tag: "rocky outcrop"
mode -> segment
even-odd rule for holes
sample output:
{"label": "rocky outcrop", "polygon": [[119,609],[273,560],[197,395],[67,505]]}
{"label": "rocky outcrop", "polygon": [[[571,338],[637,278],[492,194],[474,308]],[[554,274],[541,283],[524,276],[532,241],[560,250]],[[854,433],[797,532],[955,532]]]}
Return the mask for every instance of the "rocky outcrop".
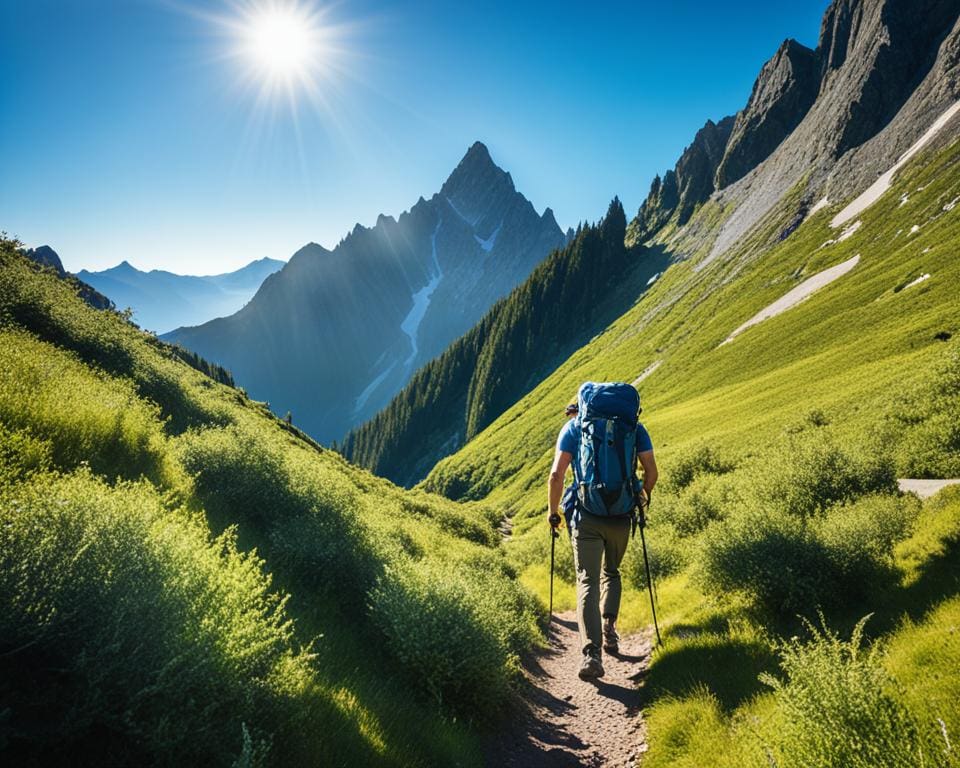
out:
{"label": "rocky outcrop", "polygon": [[[873,137],[894,117],[930,70],[936,59],[938,46],[957,19],[960,8],[955,0],[893,0],[879,4],[872,18],[864,18],[864,24],[851,26],[848,46],[859,55],[849,65],[858,82],[842,122],[842,129],[833,157],[839,157]],[[863,39],[858,33],[861,27],[881,32]],[[856,11],[863,9],[864,15],[870,4],[856,5],[852,15],[855,21],[859,18]],[[867,66],[855,66],[866,58]]]}
{"label": "rocky outcrop", "polygon": [[[701,267],[716,258],[766,216],[787,191],[802,181],[806,184],[806,202],[826,196],[839,201],[864,187],[889,168],[960,95],[960,76],[957,69],[960,4],[955,0],[834,0],[825,11],[816,52],[787,40],[761,71],[747,105],[738,115],[717,170],[712,193],[729,213],[719,230],[699,234],[714,238],[712,249]],[[674,215],[656,203],[663,186],[656,183],[629,230],[649,238]],[[675,222],[685,223],[678,203]]]}
{"label": "rocky outcrop", "polygon": [[714,179],[734,124],[734,116],[729,116],[716,123],[710,120],[699,130],[693,141],[684,151],[673,170],[666,172],[662,180],[657,176],[654,180],[650,191],[630,229],[629,238],[632,242],[640,242],[658,230],[675,214],[680,226],[687,222],[699,205],[708,199],[715,189]]}
{"label": "rocky outcrop", "polygon": [[58,254],[48,245],[43,245],[36,248],[26,249],[23,252],[26,257],[38,264],[52,269],[57,272],[58,276],[62,278],[67,275]]}
{"label": "rocky outcrop", "polygon": [[294,422],[323,443],[341,439],[348,430],[377,413],[406,383],[412,374],[474,325],[494,303],[520,284],[550,251],[563,245],[567,239],[548,208],[541,216],[515,187],[509,174],[496,166],[484,144],[473,144],[437,194],[419,201],[399,218],[381,215],[373,227],[356,226],[332,251],[311,243],[296,253],[282,270],[267,278],[253,299],[236,314],[191,328],[181,328],[164,336],[232,370],[236,382],[256,398],[269,401],[277,413],[292,412]]}
{"label": "rocky outcrop", "polygon": [[803,119],[818,94],[820,83],[817,53],[789,38],[780,47],[774,57],[765,64],[755,83],[747,106],[737,115],[731,136],[716,175],[716,188],[721,189],[743,177],[767,158]]}
{"label": "rocky outcrop", "polygon": [[114,309],[115,305],[109,298],[102,294],[93,287],[65,270],[59,256],[54,249],[47,245],[43,245],[36,248],[22,250],[23,254],[32,261],[46,268],[53,270],[60,278],[73,284],[76,293],[82,300],[95,309],[102,310]]}
{"label": "rocky outcrop", "polygon": [[706,201],[715,189],[715,175],[722,158],[735,121],[734,116],[728,116],[715,124],[709,119],[696,135],[693,142],[682,155],[676,166],[677,183],[679,192],[678,215],[678,224],[682,225],[687,222],[697,206]]}

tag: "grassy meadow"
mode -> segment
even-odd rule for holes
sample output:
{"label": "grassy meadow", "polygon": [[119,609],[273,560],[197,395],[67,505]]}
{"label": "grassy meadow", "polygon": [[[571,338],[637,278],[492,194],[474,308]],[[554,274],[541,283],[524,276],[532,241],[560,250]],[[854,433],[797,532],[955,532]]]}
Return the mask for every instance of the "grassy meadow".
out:
{"label": "grassy meadow", "polygon": [[[668,225],[656,239],[678,259],[634,306],[465,447],[436,466],[421,487],[501,507],[515,522],[507,553],[525,585],[545,600],[549,541],[545,524],[545,483],[564,407],[583,380],[631,380],[660,363],[640,384],[645,421],[657,449],[663,482],[654,494],[648,534],[666,646],[655,653],[641,692],[650,730],[644,766],[939,766],[960,764],[960,624],[960,570],[960,492],[948,489],[924,503],[897,490],[897,477],[960,477],[960,266],[955,255],[960,244],[960,140],[919,156],[900,172],[892,189],[862,215],[860,228],[843,240],[828,224],[841,202],[820,211],[787,236],[783,234],[803,195],[795,189],[748,238],[713,262],[705,260],[725,211],[716,201],[706,204],[683,231]],[[860,254],[858,266],[798,305],[722,343],[737,327],[808,277]],[[622,629],[646,627],[650,617],[638,543],[628,551]],[[561,609],[574,605],[573,564],[565,546],[556,596]]]}
{"label": "grassy meadow", "polygon": [[500,515],[489,506],[455,503],[419,491],[407,492],[350,465],[272,415],[266,406],[186,365],[179,354],[115,313],[92,310],[76,296],[72,284],[22,258],[11,240],[0,242],[0,752],[14,764],[303,765],[476,765],[481,761],[477,730],[498,717],[511,697],[521,654],[536,644],[543,610],[517,580],[496,533]]}

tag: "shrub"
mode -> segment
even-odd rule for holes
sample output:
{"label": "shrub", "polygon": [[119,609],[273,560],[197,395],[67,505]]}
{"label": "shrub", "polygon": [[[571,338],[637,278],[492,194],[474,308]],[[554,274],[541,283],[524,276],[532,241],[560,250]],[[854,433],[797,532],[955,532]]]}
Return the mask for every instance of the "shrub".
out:
{"label": "shrub", "polygon": [[897,575],[893,559],[894,545],[908,536],[920,511],[920,502],[912,496],[871,495],[853,502],[832,508],[818,525],[818,534],[830,553],[834,568],[841,580],[840,584],[847,590],[848,600],[858,596],[866,596],[868,591],[880,589]]}
{"label": "shrub", "polygon": [[463,582],[450,580],[442,570],[422,561],[416,564],[387,570],[372,593],[370,608],[373,621],[385,634],[393,652],[403,666],[436,701],[460,712],[490,716],[502,703],[509,689],[510,671],[507,662],[508,649],[498,639],[495,625],[490,625],[501,612],[490,602],[503,596],[491,595],[483,600],[483,589],[465,588]]}
{"label": "shrub", "polygon": [[144,475],[163,486],[178,483],[176,467],[170,462],[158,408],[140,399],[129,382],[109,378],[90,370],[71,354],[38,340],[25,332],[0,330],[0,420],[12,429],[26,430],[49,445],[51,462],[60,469],[72,469],[82,464],[89,464],[93,471],[108,478],[136,479]]}
{"label": "shrub", "polygon": [[656,506],[653,508],[656,519],[663,519],[670,523],[681,537],[693,536],[706,528],[711,522],[722,519],[740,504],[737,473],[725,475],[700,474],[676,496],[664,494],[658,497]]}
{"label": "shrub", "polygon": [[813,639],[808,645],[794,641],[784,647],[782,653],[784,681],[765,674],[761,678],[773,688],[778,706],[773,745],[777,765],[783,768],[912,768],[919,765],[948,765],[942,746],[933,749],[931,734],[922,734],[915,719],[902,703],[894,682],[883,670],[876,649],[865,652],[860,648],[865,618],[857,624],[849,641],[844,642],[828,630],[820,631],[812,627]]}
{"label": "shrub", "polygon": [[15,483],[24,481],[37,472],[48,470],[51,464],[51,447],[48,442],[38,439],[25,430],[12,430],[0,422],[0,488],[8,487]]}
{"label": "shrub", "polygon": [[317,473],[317,467],[303,466],[270,440],[269,434],[255,432],[240,425],[186,432],[178,441],[183,465],[194,477],[196,491],[217,529],[237,522],[240,526],[241,542],[259,540],[272,563],[287,577],[338,600],[342,605],[362,604],[379,571],[378,561],[356,515],[360,496],[341,475]]}
{"label": "shrub", "polygon": [[760,457],[755,458],[745,470],[743,484],[744,498],[750,505],[777,509],[789,515],[803,518],[823,511],[834,503],[852,500],[866,493],[896,492],[896,473],[892,459],[882,454],[869,451],[855,452],[849,449],[842,449],[823,431],[788,436]]}
{"label": "shrub", "polygon": [[[673,526],[667,523],[656,522],[649,525],[645,533],[651,577],[656,581],[678,572],[684,568],[688,561],[687,549],[688,545]],[[646,577],[642,548],[638,533],[628,548],[621,570],[624,576],[634,587],[646,589]]]}
{"label": "shrub", "polygon": [[712,447],[706,444],[701,444],[680,452],[674,456],[664,472],[663,485],[666,490],[677,493],[688,487],[699,476],[706,474],[721,474],[733,470],[733,465],[724,461],[719,458]]}
{"label": "shrub", "polygon": [[414,516],[433,519],[441,529],[454,535],[486,546],[496,546],[500,540],[500,535],[494,524],[497,520],[496,514],[492,518],[487,508],[477,505],[472,505],[471,514],[465,513],[462,508],[448,503],[440,503],[426,494],[418,494],[418,497],[412,498],[415,492],[411,492],[399,501],[403,511]]}
{"label": "shrub", "polygon": [[887,420],[886,438],[896,447],[897,463],[903,477],[955,477],[960,475],[960,344],[952,341],[944,358],[922,390],[912,392],[892,404]]}
{"label": "shrub", "polygon": [[830,552],[816,536],[814,531],[805,521],[792,516],[753,510],[743,510],[723,523],[714,525],[706,532],[700,554],[700,577],[706,589],[718,594],[740,593],[745,595],[762,611],[778,616],[791,617],[798,613],[807,615],[838,587],[830,582],[833,565]]}
{"label": "shrub", "polygon": [[763,612],[787,619],[797,614],[808,615],[817,607],[830,608],[856,605],[871,594],[889,587],[897,575],[892,555],[894,545],[907,536],[919,511],[919,502],[909,497],[874,495],[832,508],[823,515],[804,519],[755,508],[741,510],[725,523],[715,524],[708,530],[701,548],[700,573],[704,586],[716,593],[737,592],[745,595]]}
{"label": "shrub", "polygon": [[0,496],[0,696],[8,713],[3,727],[8,756],[19,756],[25,763],[120,764],[225,764],[241,749],[243,724],[250,730],[252,752],[260,752],[272,733],[298,722],[293,702],[311,678],[307,657],[295,648],[282,597],[272,594],[260,560],[237,552],[230,530],[211,543],[204,528],[181,513],[166,511],[150,485],[124,483],[113,489],[84,472],[69,478],[43,477]]}

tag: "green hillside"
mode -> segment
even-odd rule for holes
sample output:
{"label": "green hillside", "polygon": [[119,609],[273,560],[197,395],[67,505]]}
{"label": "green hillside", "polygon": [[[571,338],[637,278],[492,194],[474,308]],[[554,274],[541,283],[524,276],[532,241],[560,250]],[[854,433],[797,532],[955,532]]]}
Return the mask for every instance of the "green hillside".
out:
{"label": "green hillside", "polygon": [[[428,490],[503,506],[514,518],[509,554],[524,583],[545,597],[549,539],[544,522],[546,478],[564,405],[584,380],[641,380],[645,420],[657,449],[664,480],[654,497],[649,538],[667,644],[655,654],[642,695],[649,710],[650,751],[643,765],[956,765],[960,723],[956,670],[960,661],[958,543],[960,539],[960,494],[946,492],[923,505],[897,491],[896,477],[960,477],[960,352],[954,337],[960,329],[960,212],[960,140],[937,152],[922,153],[900,172],[892,189],[860,216],[861,225],[844,237],[828,225],[838,205],[820,211],[791,233],[788,226],[800,205],[801,188],[786,196],[753,232],[714,262],[702,266],[725,212],[715,201],[703,205],[683,230],[668,222],[654,240],[678,259],[635,305],[463,448],[437,465],[422,485]],[[855,268],[794,307],[723,343],[743,323],[808,278],[859,255]],[[650,622],[636,546],[623,566],[634,586],[625,602],[622,624],[629,629]],[[572,605],[572,564],[565,546],[560,601]],[[858,653],[858,621],[870,613]]]}
{"label": "green hillside", "polygon": [[0,749],[10,764],[475,765],[480,761],[475,726],[496,718],[510,694],[520,653],[536,642],[539,607],[517,581],[494,530],[500,516],[482,505],[460,505],[417,491],[409,493],[354,467],[271,415],[266,406],[211,378],[116,312],[94,310],[76,296],[76,285],[25,259],[11,240],[0,244]]}

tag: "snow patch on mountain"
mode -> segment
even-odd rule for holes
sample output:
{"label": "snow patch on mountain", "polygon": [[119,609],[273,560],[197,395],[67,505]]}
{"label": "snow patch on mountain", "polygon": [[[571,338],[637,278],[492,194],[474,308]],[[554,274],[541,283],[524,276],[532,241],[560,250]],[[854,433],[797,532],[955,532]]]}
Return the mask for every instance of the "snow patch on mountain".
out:
{"label": "snow patch on mountain", "polygon": [[732,341],[745,330],[759,323],[776,316],[801,303],[814,293],[852,270],[860,262],[860,253],[848,260],[822,271],[809,278],[755,315],[731,333],[719,346],[722,346]]}
{"label": "snow patch on mountain", "polygon": [[354,411],[356,413],[362,410],[371,396],[379,386],[394,369],[396,363],[392,363],[376,377],[371,382],[360,394],[355,400]]}
{"label": "snow patch on mountain", "polygon": [[878,178],[875,182],[834,217],[830,225],[836,228],[858,215],[871,205],[890,188],[894,174],[936,136],[940,131],[960,110],[960,100],[943,113],[931,126],[898,160],[892,167]]}
{"label": "snow patch on mountain", "polygon": [[925,273],[920,276],[909,283],[902,288],[905,290],[928,280],[932,276],[928,273]]}
{"label": "snow patch on mountain", "polygon": [[453,202],[448,196],[444,196],[444,198],[450,207],[457,215],[459,217],[472,228],[474,228],[479,220],[479,216],[473,219],[468,218]]}
{"label": "snow patch on mountain", "polygon": [[493,249],[497,236],[502,228],[503,222],[501,221],[500,223],[488,238],[484,239],[475,234],[474,237],[477,242],[484,251],[488,253]]}
{"label": "snow patch on mountain", "polygon": [[434,273],[427,284],[413,295],[413,306],[408,314],[401,324],[401,329],[409,338],[411,346],[411,353],[404,362],[404,366],[409,368],[416,358],[418,351],[417,334],[421,323],[429,307],[431,296],[438,286],[443,274],[437,257],[436,238],[442,223],[442,217],[438,222],[431,236],[431,244]]}

